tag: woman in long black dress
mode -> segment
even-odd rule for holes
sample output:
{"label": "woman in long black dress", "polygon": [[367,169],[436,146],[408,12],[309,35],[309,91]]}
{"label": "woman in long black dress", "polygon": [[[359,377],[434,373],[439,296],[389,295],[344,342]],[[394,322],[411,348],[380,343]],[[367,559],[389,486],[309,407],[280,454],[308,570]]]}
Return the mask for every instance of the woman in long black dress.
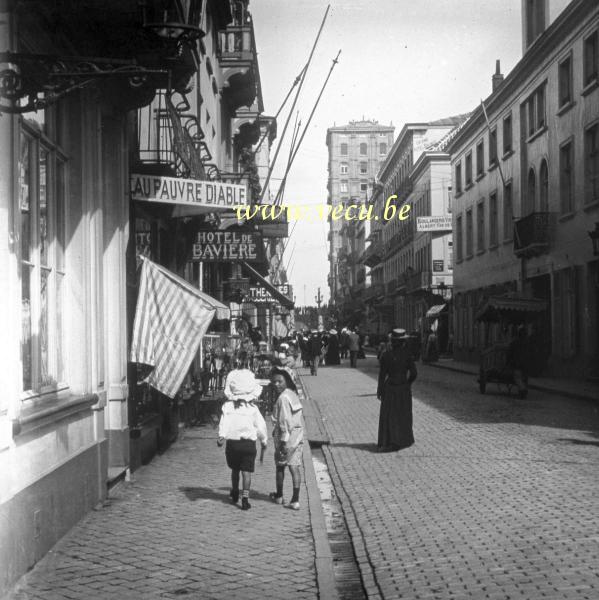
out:
{"label": "woman in long black dress", "polygon": [[411,354],[405,343],[406,338],[404,329],[394,329],[391,335],[391,349],[382,355],[378,383],[377,396],[381,401],[381,406],[379,419],[378,448],[379,452],[387,452],[396,451],[414,444],[413,428],[411,384],[417,377],[417,371]]}

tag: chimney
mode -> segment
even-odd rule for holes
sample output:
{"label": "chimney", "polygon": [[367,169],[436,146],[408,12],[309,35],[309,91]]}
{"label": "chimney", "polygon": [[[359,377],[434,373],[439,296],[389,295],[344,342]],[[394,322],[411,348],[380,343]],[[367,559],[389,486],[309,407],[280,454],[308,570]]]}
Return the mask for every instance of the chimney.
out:
{"label": "chimney", "polygon": [[496,61],[496,71],[494,75],[492,77],[492,91],[495,92],[501,84],[503,82],[504,78],[503,74],[501,74],[500,69],[500,61],[498,58]]}

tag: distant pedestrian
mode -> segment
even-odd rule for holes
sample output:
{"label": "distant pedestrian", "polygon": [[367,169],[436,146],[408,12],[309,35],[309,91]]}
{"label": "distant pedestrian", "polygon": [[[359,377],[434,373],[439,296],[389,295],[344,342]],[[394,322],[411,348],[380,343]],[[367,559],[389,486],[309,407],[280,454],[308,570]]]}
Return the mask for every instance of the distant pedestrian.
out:
{"label": "distant pedestrian", "polygon": [[339,342],[336,329],[331,329],[329,333],[329,339],[327,347],[326,358],[326,365],[340,365],[339,346]]}
{"label": "distant pedestrian", "polygon": [[313,331],[307,343],[307,353],[308,361],[310,366],[311,374],[315,376],[318,374],[318,368],[320,363],[322,350],[322,342],[318,331]]}
{"label": "distant pedestrian", "polygon": [[230,372],[225,385],[227,401],[223,404],[217,444],[221,447],[226,440],[225,453],[227,464],[231,471],[231,487],[230,496],[233,503],[237,503],[239,496],[239,476],[242,475],[242,510],[250,510],[249,495],[251,484],[251,475],[254,471],[256,453],[256,440],[260,440],[262,448],[267,448],[267,431],[264,419],[254,401],[259,398],[262,391],[261,385],[257,382],[253,373],[246,369],[239,369]]}
{"label": "distant pedestrian", "polygon": [[384,353],[381,358],[380,369],[378,381],[377,396],[381,402],[378,437],[378,451],[383,452],[396,451],[414,444],[413,427],[411,383],[417,378],[417,371],[411,353],[407,347],[405,329],[394,329],[391,338],[392,349]]}
{"label": "distant pedestrian", "polygon": [[520,326],[517,331],[516,336],[511,342],[508,348],[507,359],[507,364],[513,371],[513,378],[518,390],[518,394],[520,398],[526,398],[528,391],[528,359],[530,351],[527,333],[525,326]]}
{"label": "distant pedestrian", "polygon": [[357,359],[360,348],[360,339],[358,333],[354,330],[350,330],[348,334],[348,346],[350,358],[350,367],[355,368],[357,367]]}
{"label": "distant pedestrian", "polygon": [[290,371],[284,368],[274,368],[271,375],[271,381],[278,395],[272,414],[273,426],[272,432],[274,443],[276,471],[276,492],[270,493],[270,498],[278,504],[284,504],[283,491],[285,468],[288,467],[292,478],[293,492],[291,500],[285,507],[295,510],[299,510],[299,495],[301,480],[300,466],[302,461],[303,444],[304,434],[302,420],[302,407],[293,378]]}
{"label": "distant pedestrian", "polygon": [[348,347],[349,341],[348,336],[348,332],[346,328],[343,328],[341,331],[339,340],[340,354],[340,358],[343,359],[347,358],[348,354]]}

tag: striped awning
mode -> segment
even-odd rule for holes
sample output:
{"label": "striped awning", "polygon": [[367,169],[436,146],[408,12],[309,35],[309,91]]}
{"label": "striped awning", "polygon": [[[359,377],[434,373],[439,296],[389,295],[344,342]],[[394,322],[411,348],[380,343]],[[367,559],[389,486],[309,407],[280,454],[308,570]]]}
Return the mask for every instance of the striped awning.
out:
{"label": "striped awning", "polygon": [[476,320],[489,321],[498,321],[503,318],[520,321],[532,316],[539,314],[547,309],[547,302],[541,299],[510,296],[490,296],[479,309],[475,315]]}

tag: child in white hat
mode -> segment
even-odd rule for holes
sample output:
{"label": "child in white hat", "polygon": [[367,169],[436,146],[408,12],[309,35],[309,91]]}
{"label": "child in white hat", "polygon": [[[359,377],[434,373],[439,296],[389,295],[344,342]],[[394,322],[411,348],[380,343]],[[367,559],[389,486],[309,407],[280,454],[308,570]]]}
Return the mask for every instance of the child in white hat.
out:
{"label": "child in white hat", "polygon": [[225,388],[224,392],[227,400],[223,405],[219,428],[219,437],[217,443],[221,447],[226,440],[225,454],[228,466],[231,470],[231,487],[230,496],[234,504],[238,502],[239,496],[239,476],[242,475],[242,510],[248,510],[252,507],[249,502],[249,493],[251,485],[251,475],[254,471],[255,460],[257,452],[256,447],[256,440],[260,440],[262,448],[267,448],[267,428],[263,417],[254,402],[261,394],[262,388],[251,371],[247,369],[237,369],[230,372],[225,383]]}

